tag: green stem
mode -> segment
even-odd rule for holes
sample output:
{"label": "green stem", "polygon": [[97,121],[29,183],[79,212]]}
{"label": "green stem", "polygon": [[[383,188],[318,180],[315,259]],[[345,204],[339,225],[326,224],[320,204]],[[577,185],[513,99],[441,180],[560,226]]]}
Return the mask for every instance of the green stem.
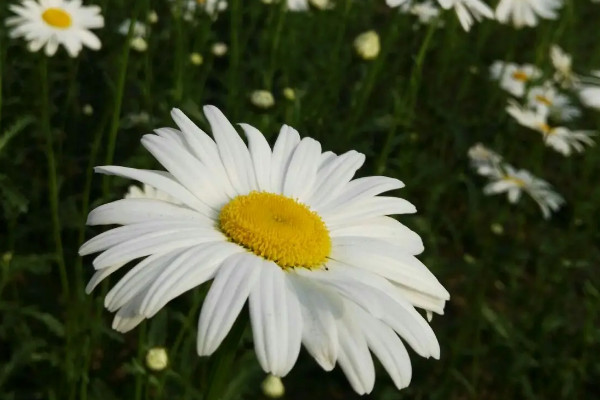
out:
{"label": "green stem", "polygon": [[241,340],[247,324],[247,318],[240,316],[234,325],[231,332],[213,356],[213,362],[209,372],[208,387],[203,400],[221,400],[228,383],[234,373],[232,370],[237,349]]}
{"label": "green stem", "polygon": [[[113,102],[114,107],[114,111],[109,132],[107,150],[105,161],[105,165],[110,165],[113,161],[116,142],[120,119],[121,109],[127,69],[130,50],[130,43],[133,33],[133,28],[137,20],[137,12],[134,12],[134,16],[131,20],[128,33],[124,45],[121,60],[116,90]],[[110,191],[110,177],[105,174],[103,181],[103,198],[106,199]]]}
{"label": "green stem", "polygon": [[231,14],[230,31],[230,65],[228,73],[229,83],[229,87],[228,110],[233,119],[236,120],[238,115],[237,110],[237,105],[241,103],[239,100],[238,87],[239,69],[241,54],[239,29],[242,24],[242,15],[241,0],[232,0],[230,3]]}
{"label": "green stem", "polygon": [[[146,348],[146,332],[147,326],[146,324],[142,324],[139,329],[138,336],[138,349],[137,358],[143,365],[144,361],[144,352]],[[144,383],[146,380],[146,375],[139,373],[136,374],[135,393],[135,400],[142,400],[143,396],[144,388]]]}
{"label": "green stem", "polygon": [[53,141],[50,123],[49,102],[49,92],[48,73],[47,58],[43,56],[39,65],[40,71],[42,108],[41,106],[41,127],[45,136],[46,148],[46,153],[48,164],[48,170],[49,196],[52,226],[52,231],[55,247],[56,257],[59,268],[59,272],[63,294],[66,300],[70,297],[70,292],[66,267],[64,258],[59,211],[59,190]]}
{"label": "green stem", "polygon": [[184,59],[183,26],[182,28],[183,1],[178,1],[176,6],[178,15],[175,22],[175,57],[173,91],[173,97],[176,104],[181,102],[183,95],[183,81]]}
{"label": "green stem", "polygon": [[395,122],[393,126],[387,133],[383,148],[377,161],[375,170],[377,174],[382,174],[385,170],[388,156],[390,152],[398,129],[399,121],[403,119],[402,125],[406,127],[411,125],[414,115],[414,107],[416,103],[422,75],[422,69],[425,59],[428,50],[434,33],[437,29],[437,24],[431,23],[425,37],[422,43],[414,63],[409,80],[407,94],[404,101],[396,98],[394,110],[394,116]]}

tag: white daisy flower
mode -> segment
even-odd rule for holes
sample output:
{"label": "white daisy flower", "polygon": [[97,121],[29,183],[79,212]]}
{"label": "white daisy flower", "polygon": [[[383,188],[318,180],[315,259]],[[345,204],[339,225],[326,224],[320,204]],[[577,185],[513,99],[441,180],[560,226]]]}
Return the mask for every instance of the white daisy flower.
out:
{"label": "white daisy flower", "polygon": [[330,371],[338,362],[356,392],[369,393],[374,386],[375,372],[369,349],[378,357],[398,388],[408,386],[412,371],[403,340],[422,356],[438,358],[441,352],[433,330],[414,307],[441,314],[450,295],[427,268],[414,256],[424,250],[420,237],[389,215],[415,212],[415,207],[404,199],[377,195],[405,186],[396,179],[381,176],[351,179],[366,158],[353,150],[341,155],[321,151],[320,143],[308,137],[301,140],[297,130],[284,125],[272,150],[259,130],[242,123],[248,142],[247,146],[224,115],[216,108],[208,105],[203,109],[212,129],[214,140],[177,109],[171,113],[180,130],[165,129],[143,136],[142,143],[168,172],[110,166],[96,167],[97,172],[138,180],[166,193],[180,201],[181,205],[153,199],[123,199],[98,207],[87,217],[90,225],[123,224],[97,236],[80,247],[80,255],[103,252],[92,261],[96,271],[86,290],[91,291],[99,282],[129,262],[142,258],[108,293],[104,306],[117,312],[112,326],[120,332],[129,331],[145,319],[153,316],[172,299],[208,281],[213,281],[201,310],[198,327],[197,348],[199,355],[210,355],[219,347],[248,299],[256,355],[263,370],[276,376],[285,376],[295,364],[302,343],[320,365]]}
{"label": "white daisy flower", "polygon": [[498,80],[501,88],[518,97],[522,97],[525,93],[526,86],[529,82],[538,78],[541,76],[541,71],[535,66],[528,64],[519,65],[512,63],[500,61],[495,61],[490,68],[491,79]]}
{"label": "white daisy flower", "polygon": [[96,50],[101,49],[101,43],[97,36],[90,31],[90,29],[103,28],[104,20],[100,13],[101,9],[97,6],[82,6],[81,0],[24,0],[18,5],[10,5],[9,9],[18,16],[8,17],[5,23],[12,28],[9,34],[10,38],[24,37],[28,42],[28,49],[32,52],[37,52],[43,47],[47,56],[53,56],[60,45],[64,46],[71,57],[76,57],[84,46]]}
{"label": "white daisy flower", "polygon": [[511,21],[516,28],[520,28],[526,26],[533,27],[538,24],[538,17],[544,19],[555,19],[558,17],[557,10],[563,6],[563,0],[501,0],[498,5],[495,12],[497,20],[505,25]]}
{"label": "white daisy flower", "polygon": [[[480,21],[484,18],[492,19],[494,16],[492,9],[484,2],[480,0],[438,0],[438,2],[442,8],[447,10],[453,8],[455,11],[461,25],[465,31],[469,31],[475,21]],[[390,7],[397,7],[405,4],[408,0],[386,0],[386,4]]]}
{"label": "white daisy flower", "polygon": [[592,131],[585,131],[581,130],[573,131],[564,127],[556,127],[550,129],[550,131],[544,135],[544,141],[546,145],[565,156],[570,156],[573,152],[577,152],[581,153],[585,150],[585,146],[593,146],[595,143],[591,137],[596,135],[596,133]]}
{"label": "white daisy flower", "polygon": [[536,110],[537,113],[544,114],[561,121],[569,121],[580,116],[581,112],[578,108],[572,105],[569,98],[565,95],[559,92],[552,84],[547,83],[543,85],[532,87],[527,94],[528,106]]}
{"label": "white daisy flower", "polygon": [[581,102],[587,107],[596,109],[600,110],[600,71],[592,71],[592,78],[583,78],[581,84],[577,85],[576,90]]}
{"label": "white daisy flower", "polygon": [[438,1],[442,8],[447,9],[454,8],[460,23],[465,31],[469,31],[474,22],[478,22],[485,18],[492,19],[494,16],[492,9],[487,4],[480,0],[438,0]]}
{"label": "white daisy flower", "polygon": [[572,71],[572,59],[571,55],[565,52],[557,45],[551,45],[550,54],[551,61],[555,70],[554,78],[562,87],[569,88],[576,87],[579,82],[579,77]]}
{"label": "white daisy flower", "polygon": [[418,20],[421,24],[427,25],[437,20],[442,10],[431,1],[426,1],[417,3],[407,2],[402,4],[399,9],[402,13],[409,14],[416,16]]}
{"label": "white daisy flower", "polygon": [[176,7],[181,7],[180,11],[184,20],[188,21],[192,21],[197,10],[200,10],[211,17],[216,18],[218,14],[226,10],[228,6],[227,0],[168,0]]}
{"label": "white daisy flower", "polygon": [[500,168],[500,164],[502,161],[502,156],[489,149],[480,143],[477,143],[468,150],[468,155],[471,161],[471,165],[477,172],[479,174],[483,176],[492,176],[497,175]]}
{"label": "white daisy flower", "polygon": [[502,193],[506,192],[510,203],[517,203],[524,191],[533,198],[539,206],[545,219],[550,217],[552,211],[557,211],[565,201],[559,194],[554,191],[549,183],[541,179],[537,178],[527,171],[522,169],[518,170],[509,165],[505,164],[501,173],[491,178],[493,181],[484,187],[484,193],[488,195]]}
{"label": "white daisy flower", "polygon": [[565,127],[553,127],[548,124],[547,115],[523,107],[513,101],[509,101],[506,111],[520,124],[524,126],[537,131],[543,135],[544,143],[558,152],[566,156],[570,156],[574,151],[579,152],[583,152],[586,145],[591,146],[595,144],[591,137],[596,133],[589,131],[572,131]]}

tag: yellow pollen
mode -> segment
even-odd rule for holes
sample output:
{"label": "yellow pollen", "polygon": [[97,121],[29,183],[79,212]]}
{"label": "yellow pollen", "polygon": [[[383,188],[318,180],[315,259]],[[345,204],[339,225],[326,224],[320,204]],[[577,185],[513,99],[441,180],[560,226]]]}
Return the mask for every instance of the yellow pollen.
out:
{"label": "yellow pollen", "polygon": [[521,179],[508,175],[507,174],[504,178],[505,181],[507,181],[511,182],[515,184],[519,187],[523,187],[525,186],[525,182]]}
{"label": "yellow pollen", "polygon": [[69,28],[72,24],[72,20],[71,16],[67,12],[60,8],[48,8],[43,12],[42,17],[45,22],[49,25],[55,28],[64,29]]}
{"label": "yellow pollen", "polygon": [[548,106],[551,106],[552,104],[552,103],[547,97],[540,95],[536,95],[535,97],[536,101],[537,101]]}
{"label": "yellow pollen", "polygon": [[513,72],[512,77],[516,80],[524,82],[526,82],[529,78],[527,74],[525,72],[517,70],[518,71]]}
{"label": "yellow pollen", "polygon": [[326,261],[331,249],[331,242],[328,230],[319,215],[311,210],[305,205],[282,195],[263,192],[252,192],[247,195],[241,195],[234,198],[221,209],[219,217],[220,229],[230,240],[248,249],[257,255],[274,262],[284,269],[296,267],[313,268],[318,268]]}
{"label": "yellow pollen", "polygon": [[554,129],[547,124],[546,123],[542,123],[538,125],[538,126],[541,132],[545,135],[547,135],[552,134]]}

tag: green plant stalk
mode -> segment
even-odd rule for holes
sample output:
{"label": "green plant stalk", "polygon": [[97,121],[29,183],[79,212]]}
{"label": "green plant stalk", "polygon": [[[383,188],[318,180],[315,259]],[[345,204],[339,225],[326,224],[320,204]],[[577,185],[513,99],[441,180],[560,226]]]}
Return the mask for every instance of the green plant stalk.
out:
{"label": "green plant stalk", "polygon": [[226,389],[227,383],[233,373],[232,369],[237,349],[241,340],[247,324],[247,318],[240,316],[234,325],[231,331],[216,353],[212,356],[214,363],[209,372],[208,387],[203,400],[221,400]]}
{"label": "green plant stalk", "polygon": [[238,91],[239,69],[241,53],[239,28],[242,24],[242,15],[241,0],[232,0],[230,3],[231,14],[230,31],[230,64],[228,74],[229,85],[228,110],[233,120],[237,120],[238,116],[238,106],[236,105],[240,103]]}
{"label": "green plant stalk", "polygon": [[[110,127],[108,138],[107,151],[105,161],[105,165],[110,165],[113,161],[119,125],[126,76],[130,50],[130,43],[133,33],[133,28],[137,20],[137,12],[134,12],[134,16],[132,17],[127,36],[123,49],[119,71],[117,85],[115,95],[113,101],[114,107],[114,111]],[[103,198],[107,200],[110,190],[110,176],[105,175],[103,179]]]}
{"label": "green plant stalk", "polygon": [[391,47],[392,47],[399,31],[398,26],[400,24],[392,22],[392,26],[386,36],[383,48],[377,59],[371,63],[366,79],[362,83],[360,91],[360,95],[356,98],[355,103],[352,108],[352,116],[348,131],[353,133],[363,113],[364,108],[369,98],[375,84],[376,79],[384,64]]}
{"label": "green plant stalk", "polygon": [[64,258],[59,211],[59,192],[56,163],[50,123],[48,69],[46,56],[42,56],[41,62],[39,64],[40,71],[41,97],[42,101],[41,112],[41,127],[45,137],[46,147],[46,153],[48,164],[48,172],[49,196],[52,226],[52,233],[55,246],[56,258],[59,268],[59,272],[63,294],[66,301],[70,296],[70,291],[66,266]]}
{"label": "green plant stalk", "polygon": [[[144,351],[146,348],[145,344],[146,340],[146,336],[147,324],[143,324],[139,327],[138,336],[138,347],[137,358],[143,365],[144,361]],[[146,376],[142,374],[138,373],[135,380],[135,400],[142,400],[143,396],[144,388],[144,384],[146,381]]]}
{"label": "green plant stalk", "polygon": [[265,83],[267,89],[272,90],[273,78],[276,68],[277,61],[280,59],[277,56],[281,35],[287,13],[284,2],[282,2],[276,11],[277,13],[275,31],[272,37],[270,60]]}
{"label": "green plant stalk", "polygon": [[412,122],[414,114],[414,109],[417,99],[418,91],[421,80],[423,64],[434,33],[437,28],[435,23],[431,23],[417,55],[409,80],[406,101],[396,101],[394,109],[394,118],[396,121],[393,126],[388,132],[381,152],[376,162],[375,170],[377,174],[382,174],[385,170],[388,157],[398,129],[398,120],[402,115],[406,115],[406,120],[402,125],[409,126]]}
{"label": "green plant stalk", "polygon": [[173,97],[176,104],[180,103],[183,97],[183,81],[184,59],[184,46],[183,39],[182,16],[182,1],[177,1],[177,16],[175,24],[175,58],[173,90]]}

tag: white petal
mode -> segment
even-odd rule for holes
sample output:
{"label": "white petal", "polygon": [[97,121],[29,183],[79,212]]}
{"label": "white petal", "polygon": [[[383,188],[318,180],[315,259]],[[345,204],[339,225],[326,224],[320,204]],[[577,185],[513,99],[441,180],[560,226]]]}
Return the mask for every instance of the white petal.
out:
{"label": "white petal", "polygon": [[250,125],[242,123],[240,125],[243,129],[248,140],[248,145],[253,164],[259,190],[268,192],[272,192],[271,181],[271,162],[272,154],[271,149],[267,141],[261,132],[257,129]]}
{"label": "white petal", "polygon": [[250,155],[247,147],[235,129],[219,109],[213,106],[204,106],[204,112],[211,126],[213,136],[217,145],[220,157],[231,182],[233,186],[238,192],[238,194],[246,194],[253,190],[258,189]]}
{"label": "white petal", "polygon": [[182,185],[178,182],[169,174],[162,171],[145,170],[115,166],[101,166],[93,168],[95,172],[111,175],[114,175],[136,180],[153,187],[158,190],[162,191],[201,213],[211,218],[216,218],[216,212],[201,201]]}
{"label": "white petal", "polygon": [[230,198],[236,197],[237,193],[233,188],[218,152],[218,148],[212,138],[191,121],[183,112],[176,108],[171,111],[171,116],[180,129],[183,136],[191,153],[195,155],[211,172],[214,176],[219,181]]}
{"label": "white petal", "polygon": [[289,280],[294,285],[301,307],[303,324],[302,335],[302,342],[309,353],[323,369],[328,371],[334,368],[337,358],[338,351],[337,326],[335,320],[341,318],[343,306],[339,297],[330,290],[316,282],[293,273],[289,273]]}
{"label": "white petal", "polygon": [[344,317],[338,321],[338,334],[339,346],[338,362],[354,390],[360,395],[366,394],[370,393],[374,386],[375,376],[374,366],[363,331],[353,319],[353,315],[346,309]]}
{"label": "white petal", "polygon": [[172,299],[187,291],[196,287],[213,278],[216,271],[223,261],[232,255],[247,251],[240,246],[229,242],[223,242],[197,246],[182,254],[168,265],[148,288],[140,305],[139,313],[150,318]]}
{"label": "white petal", "polygon": [[294,150],[300,141],[300,136],[296,130],[286,125],[283,125],[280,131],[279,135],[273,148],[271,167],[271,188],[273,192],[279,194],[283,193],[283,188],[288,167]]}
{"label": "white petal", "polygon": [[299,303],[295,293],[287,282],[286,275],[275,263],[263,260],[260,267],[260,276],[250,294],[249,299],[249,307],[256,354],[260,364],[265,371],[277,376],[285,376],[292,368],[299,354],[301,342],[302,322]]}
{"label": "white petal", "polygon": [[210,225],[202,224],[195,221],[151,220],[141,223],[118,227],[107,231],[94,237],[83,244],[78,251],[81,256],[86,255],[105,250],[116,245],[139,237],[143,235],[165,233],[172,233],[180,231],[185,231],[201,229],[209,229],[215,231]]}
{"label": "white petal", "polygon": [[319,213],[329,213],[341,207],[346,207],[360,200],[375,196],[385,192],[405,187],[403,183],[397,179],[381,176],[372,176],[368,177],[362,178],[350,181],[336,196],[331,198],[327,201],[321,203],[315,208]]}
{"label": "white petal", "polygon": [[96,269],[106,268],[118,263],[125,263],[141,257],[156,253],[167,252],[176,249],[190,247],[199,244],[227,240],[218,232],[210,228],[208,229],[200,229],[180,231],[166,231],[147,234],[114,246],[102,253],[94,259],[93,264]]}
{"label": "white petal", "polygon": [[326,224],[331,229],[357,223],[375,217],[387,215],[413,213],[417,212],[415,206],[406,200],[401,198],[393,197],[378,196],[368,198],[355,202],[347,207],[341,207],[336,210],[332,210],[327,213],[320,213]]}
{"label": "white petal", "polygon": [[330,230],[330,235],[333,242],[342,237],[359,238],[357,237],[374,238],[384,240],[399,247],[408,253],[412,255],[420,254],[424,249],[423,243],[419,235],[398,221],[390,217],[376,217],[357,224],[345,226]]}
{"label": "white petal", "polygon": [[139,198],[128,198],[101,205],[90,212],[87,219],[87,225],[101,225],[114,224],[125,225],[143,222],[150,220],[181,220],[194,221],[205,224],[213,224],[212,220],[204,215],[185,207],[159,200]]}
{"label": "white petal", "polygon": [[100,283],[107,277],[125,265],[126,264],[122,263],[100,270],[96,271],[86,286],[85,290],[86,294],[90,294],[95,288]]}
{"label": "white petal", "polygon": [[359,307],[353,307],[354,314],[359,322],[360,326],[366,327],[363,331],[368,345],[371,350],[377,357],[392,379],[397,388],[400,389],[407,387],[410,382],[412,374],[412,369],[409,356],[405,346],[393,330],[383,323],[369,315]]}
{"label": "white petal", "polygon": [[310,197],[307,199],[307,203],[316,208],[321,204],[336,196],[352,178],[357,170],[361,167],[365,160],[365,155],[354,151],[350,151],[330,160],[319,169],[316,182],[314,186],[314,190]]}
{"label": "white petal", "polygon": [[316,177],[318,165],[321,153],[321,146],[319,142],[310,138],[304,138],[298,145],[291,157],[289,166],[286,173],[283,188],[283,194],[288,197],[297,199],[303,203],[308,193],[312,193],[313,187],[316,181]]}
{"label": "white petal", "polygon": [[217,349],[233,325],[260,274],[261,263],[262,259],[252,254],[244,253],[229,257],[218,271],[202,307],[199,320],[198,331],[197,351],[199,355],[210,355]]}
{"label": "white petal", "polygon": [[219,182],[214,178],[203,164],[180,144],[175,141],[149,134],[142,138],[141,143],[171,174],[193,194],[204,203],[215,210],[219,210],[229,199]]}

